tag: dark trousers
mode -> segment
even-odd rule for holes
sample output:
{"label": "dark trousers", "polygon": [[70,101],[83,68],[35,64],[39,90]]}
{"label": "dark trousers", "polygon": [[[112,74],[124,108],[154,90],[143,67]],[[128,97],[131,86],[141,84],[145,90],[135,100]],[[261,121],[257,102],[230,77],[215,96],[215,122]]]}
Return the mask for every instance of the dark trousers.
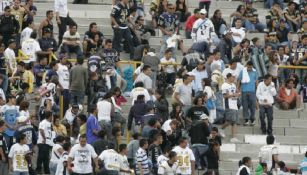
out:
{"label": "dark trousers", "polygon": [[[272,106],[268,106],[260,105],[259,115],[261,124],[261,128],[262,132],[266,132],[270,134],[272,134],[272,130],[273,116],[273,108]],[[267,117],[268,126],[266,127],[265,117]]]}
{"label": "dark trousers", "polygon": [[50,174],[49,165],[50,154],[51,146],[50,146],[46,144],[38,144],[38,153],[37,166],[37,170],[40,171],[42,170],[42,163],[44,168],[44,173],[46,174]]}
{"label": "dark trousers", "polygon": [[67,25],[75,24],[76,26],[76,22],[73,19],[68,16],[66,17],[60,17],[61,24],[58,25],[59,31],[59,46],[62,42],[63,36],[67,29]]}
{"label": "dark trousers", "polygon": [[206,2],[199,2],[199,9],[201,9],[205,8],[207,12],[207,17],[209,17],[209,9],[211,2],[212,1],[208,1]]}
{"label": "dark trousers", "polygon": [[74,46],[72,45],[63,44],[62,46],[62,50],[66,51],[65,52],[70,54],[71,53],[75,53],[77,56],[77,58],[82,58],[83,56],[83,54],[79,45]]}
{"label": "dark trousers", "polygon": [[63,116],[64,116],[66,111],[69,109],[70,99],[70,93],[68,89],[65,89],[61,91],[61,95],[63,96]]}
{"label": "dark trousers", "polygon": [[115,28],[113,29],[114,33],[113,44],[113,48],[118,52],[120,53],[121,51],[121,47],[122,39],[124,38],[128,45],[129,46],[130,58],[132,60],[134,56],[134,48],[131,34],[130,29],[123,29]]}

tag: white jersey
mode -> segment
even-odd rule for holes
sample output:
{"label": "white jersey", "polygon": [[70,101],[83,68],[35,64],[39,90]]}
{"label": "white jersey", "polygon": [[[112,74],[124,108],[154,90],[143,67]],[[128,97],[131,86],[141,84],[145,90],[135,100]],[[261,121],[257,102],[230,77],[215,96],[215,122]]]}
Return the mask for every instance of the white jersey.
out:
{"label": "white jersey", "polygon": [[149,101],[151,99],[149,94],[148,90],[142,87],[139,87],[132,89],[131,93],[132,101],[132,105],[133,105],[135,100],[137,100],[137,96],[140,95],[144,95],[145,97],[145,102]]}
{"label": "white jersey", "polygon": [[58,68],[57,72],[59,80],[59,82],[63,88],[64,89],[69,89],[69,76],[70,74],[67,66],[66,65],[58,64]]}
{"label": "white jersey", "polygon": [[46,93],[42,96],[41,105],[42,106],[44,106],[44,104],[46,100],[50,100],[52,105],[54,104],[54,96],[56,92],[56,85],[53,83],[47,83],[43,84],[41,88],[45,90],[46,91],[48,92]]}
{"label": "white jersey", "polygon": [[[51,122],[50,122],[46,119],[45,119],[39,123],[39,130],[45,131],[44,132],[45,137],[46,141],[45,139],[46,142],[45,143],[51,146],[53,146],[54,142],[53,144],[53,138],[55,138],[55,132],[53,131]],[[43,137],[40,131],[39,134],[37,142],[39,144],[43,143]]]}
{"label": "white jersey", "polygon": [[268,170],[271,170],[272,166],[273,163],[271,162],[273,161],[272,158],[273,155],[277,155],[278,154],[278,150],[277,146],[273,145],[265,145],[260,148],[259,157],[260,161],[263,163],[267,163],[267,166]]}
{"label": "white jersey", "polygon": [[10,151],[8,157],[12,159],[13,163],[13,171],[24,172],[28,172],[28,164],[25,158],[25,155],[30,151],[29,146],[25,144],[23,145],[17,143],[12,146]]}
{"label": "white jersey", "polygon": [[162,154],[163,155],[161,155],[157,158],[158,166],[162,165],[162,163],[168,161],[169,159],[169,158]]}
{"label": "white jersey", "polygon": [[39,43],[34,39],[33,38],[29,38],[29,39],[23,41],[22,46],[22,51],[28,58],[28,60],[24,60],[25,63],[35,62],[37,61],[37,57],[36,53],[41,50]]}
{"label": "white jersey", "polygon": [[178,163],[176,162],[173,164],[171,165],[167,162],[169,161],[164,161],[160,166],[159,164],[158,173],[160,175],[176,175],[176,172],[178,167]]}
{"label": "white jersey", "polygon": [[205,19],[198,18],[200,19],[196,20],[193,26],[192,33],[191,35],[194,40],[194,42],[198,42],[207,41],[205,42],[211,41],[212,36],[215,35],[214,26],[211,20],[207,18]]}
{"label": "white jersey", "polygon": [[[119,160],[121,169],[127,170],[131,169],[129,167],[129,163],[126,155],[123,155],[119,154]],[[130,175],[130,173],[120,172],[120,175]]]}
{"label": "white jersey", "polygon": [[[66,161],[67,163],[68,157],[68,152],[64,151],[66,152],[63,152],[58,162],[56,171],[55,175],[63,175],[64,173],[64,167],[65,169],[64,164]],[[66,167],[66,175],[69,175],[68,169]]]}
{"label": "white jersey", "polygon": [[108,170],[112,170],[120,172],[119,171],[121,167],[120,164],[120,157],[118,153],[113,149],[107,149],[109,150],[105,150],[99,155],[99,159],[103,161],[104,165],[104,167]]}
{"label": "white jersey", "polygon": [[191,149],[187,147],[185,148],[181,148],[180,146],[176,146],[173,150],[174,151],[177,153],[178,161],[178,167],[176,173],[179,174],[191,174],[192,172],[191,161],[195,161],[195,158],[193,153]]}

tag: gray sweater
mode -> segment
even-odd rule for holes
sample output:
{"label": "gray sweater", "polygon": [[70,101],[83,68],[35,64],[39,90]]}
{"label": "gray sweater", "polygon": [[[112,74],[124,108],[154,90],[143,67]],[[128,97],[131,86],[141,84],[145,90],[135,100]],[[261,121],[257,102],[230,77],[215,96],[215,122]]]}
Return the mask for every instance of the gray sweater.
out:
{"label": "gray sweater", "polygon": [[80,91],[84,92],[86,89],[87,84],[88,80],[88,70],[84,67],[83,66],[78,64],[73,67],[70,72],[69,82],[70,86],[70,90],[76,91]]}

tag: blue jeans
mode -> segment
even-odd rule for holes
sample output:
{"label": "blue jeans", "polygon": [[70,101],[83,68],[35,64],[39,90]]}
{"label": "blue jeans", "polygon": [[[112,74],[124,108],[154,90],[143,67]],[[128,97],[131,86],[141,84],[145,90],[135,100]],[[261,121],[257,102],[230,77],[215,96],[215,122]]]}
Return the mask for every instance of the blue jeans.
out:
{"label": "blue jeans", "polygon": [[270,8],[272,7],[274,2],[275,2],[280,5],[281,9],[285,9],[284,8],[283,0],[265,0],[264,3],[264,7],[268,9],[272,9]]}
{"label": "blue jeans", "polygon": [[[272,132],[273,115],[273,107],[271,106],[266,106],[260,105],[259,116],[261,123],[261,128],[262,132],[266,132],[271,134]],[[266,127],[265,117],[267,117],[268,126]]]}
{"label": "blue jeans", "polygon": [[14,175],[29,175],[29,173],[27,172],[14,171],[13,174]]}
{"label": "blue jeans", "polygon": [[243,116],[245,120],[249,120],[254,121],[255,119],[256,102],[256,93],[254,92],[242,92],[242,100],[243,112]]}
{"label": "blue jeans", "polygon": [[[50,162],[49,165],[50,174],[53,175],[55,175],[57,168],[57,163]],[[50,153],[53,154],[55,153]]]}
{"label": "blue jeans", "polygon": [[70,92],[71,96],[70,103],[73,104],[83,104],[84,100],[85,92],[83,91],[79,91],[71,90]]}
{"label": "blue jeans", "polygon": [[66,53],[73,53],[77,54],[77,58],[82,58],[83,56],[83,54],[79,45],[75,46],[64,44],[63,43],[62,48]]}
{"label": "blue jeans", "polygon": [[253,31],[258,30],[259,32],[263,32],[265,28],[265,25],[259,22],[255,23],[251,23],[249,20],[245,20],[245,28],[249,31]]}
{"label": "blue jeans", "polygon": [[8,87],[8,79],[7,75],[1,74],[3,77],[3,81],[1,85],[2,90],[5,92],[7,91]]}
{"label": "blue jeans", "polygon": [[207,161],[208,160],[204,159],[204,154],[208,149],[209,148],[208,145],[202,144],[193,144],[192,146],[192,150],[194,154],[195,158],[196,165],[199,167],[203,167],[206,163],[207,165]]}

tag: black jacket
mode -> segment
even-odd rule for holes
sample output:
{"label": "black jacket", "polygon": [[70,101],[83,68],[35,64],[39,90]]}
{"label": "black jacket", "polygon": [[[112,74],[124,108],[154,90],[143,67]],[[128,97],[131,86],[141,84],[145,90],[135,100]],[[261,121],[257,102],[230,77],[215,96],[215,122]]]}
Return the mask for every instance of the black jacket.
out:
{"label": "black jacket", "polygon": [[147,111],[147,104],[143,101],[135,101],[134,105],[130,108],[130,111],[128,117],[128,130],[131,130],[133,118],[135,120],[135,124],[141,124],[142,122],[142,117],[147,113],[146,109]]}
{"label": "black jacket", "polygon": [[191,128],[189,132],[189,134],[191,138],[191,144],[208,144],[208,140],[207,138],[210,134],[209,128],[208,128],[207,124],[203,121],[197,121]]}

